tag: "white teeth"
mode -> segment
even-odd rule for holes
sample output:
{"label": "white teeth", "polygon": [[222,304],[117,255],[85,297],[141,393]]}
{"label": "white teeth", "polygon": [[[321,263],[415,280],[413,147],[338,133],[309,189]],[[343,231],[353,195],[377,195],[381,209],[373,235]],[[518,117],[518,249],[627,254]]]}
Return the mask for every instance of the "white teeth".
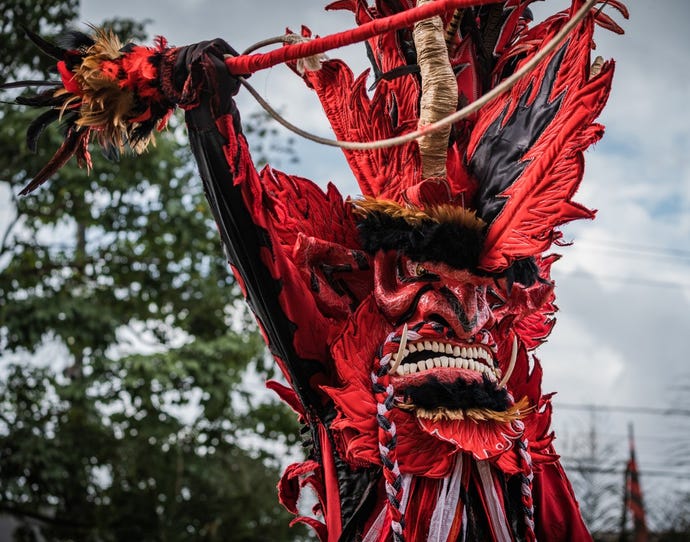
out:
{"label": "white teeth", "polygon": [[[494,363],[492,354],[484,347],[468,346],[462,347],[436,341],[427,340],[423,341],[415,339],[416,343],[406,342],[407,334],[403,333],[406,337],[401,337],[401,347],[397,352],[389,355],[392,362],[391,373],[403,376],[436,368],[458,368],[475,371],[487,375],[493,382],[499,378],[493,368]],[[429,352],[429,357],[417,362],[404,362],[409,355],[418,352]],[[431,352],[439,354],[431,358]]]}

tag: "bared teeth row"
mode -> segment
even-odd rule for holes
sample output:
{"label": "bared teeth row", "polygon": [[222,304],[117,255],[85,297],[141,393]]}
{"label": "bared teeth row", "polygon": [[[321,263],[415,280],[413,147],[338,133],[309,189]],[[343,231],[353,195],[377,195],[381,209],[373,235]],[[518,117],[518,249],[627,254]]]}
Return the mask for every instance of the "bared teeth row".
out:
{"label": "bared teeth row", "polygon": [[[457,358],[474,359],[483,359],[492,364],[492,356],[485,348],[479,347],[461,347],[435,341],[426,340],[408,344],[402,353],[403,361],[410,353],[421,352],[439,353],[442,354],[451,355]],[[397,358],[397,353],[394,357]]]}
{"label": "bared teeth row", "polygon": [[[421,341],[414,343],[409,343],[399,356],[403,357],[396,370],[397,375],[402,376],[436,368],[458,368],[471,370],[485,374],[492,380],[496,380],[496,374],[492,368],[493,362],[491,355],[488,351],[480,347],[463,347],[432,341]],[[419,361],[406,363],[405,359],[409,353],[429,352],[429,357]],[[397,362],[398,353],[394,357]]]}

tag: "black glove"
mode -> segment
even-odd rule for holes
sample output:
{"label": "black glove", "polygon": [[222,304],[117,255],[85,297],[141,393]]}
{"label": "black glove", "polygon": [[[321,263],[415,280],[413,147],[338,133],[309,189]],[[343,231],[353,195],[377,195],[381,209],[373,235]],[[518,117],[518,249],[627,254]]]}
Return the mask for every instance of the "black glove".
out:
{"label": "black glove", "polygon": [[238,56],[237,52],[222,39],[216,39],[173,49],[165,57],[160,71],[161,87],[171,100],[187,110],[195,108],[205,101],[210,108],[212,115],[216,117],[232,109],[232,98],[239,90],[239,80],[229,72],[224,61],[225,55]]}

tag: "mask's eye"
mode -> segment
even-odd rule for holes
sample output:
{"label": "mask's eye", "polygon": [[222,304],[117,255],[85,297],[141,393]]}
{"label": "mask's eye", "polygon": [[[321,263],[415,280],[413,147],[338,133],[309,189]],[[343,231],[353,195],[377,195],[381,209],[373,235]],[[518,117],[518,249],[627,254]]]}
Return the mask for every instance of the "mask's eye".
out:
{"label": "mask's eye", "polygon": [[439,280],[439,276],[420,263],[414,261],[407,258],[401,258],[398,263],[398,279],[402,282],[415,282],[422,281],[426,282]]}

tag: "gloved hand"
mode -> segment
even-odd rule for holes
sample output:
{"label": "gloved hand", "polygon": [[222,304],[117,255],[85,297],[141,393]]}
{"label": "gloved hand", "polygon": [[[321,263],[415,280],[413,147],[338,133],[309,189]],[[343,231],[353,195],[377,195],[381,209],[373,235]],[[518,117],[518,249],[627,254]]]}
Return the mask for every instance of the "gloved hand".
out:
{"label": "gloved hand", "polygon": [[168,97],[184,109],[192,109],[200,105],[200,102],[208,100],[212,115],[215,117],[231,109],[232,97],[238,93],[240,83],[237,78],[230,74],[224,63],[225,55],[238,56],[237,52],[221,38],[172,49],[164,57],[160,71],[161,87]]}

